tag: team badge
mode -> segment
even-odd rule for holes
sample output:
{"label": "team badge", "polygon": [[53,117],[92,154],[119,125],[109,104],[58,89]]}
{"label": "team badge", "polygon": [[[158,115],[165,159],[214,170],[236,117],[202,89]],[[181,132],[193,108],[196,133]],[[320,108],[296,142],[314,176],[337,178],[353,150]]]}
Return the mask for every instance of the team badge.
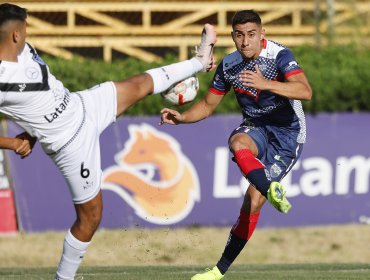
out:
{"label": "team badge", "polygon": [[276,178],[277,177],[281,174],[282,170],[275,162],[271,167],[270,170],[270,174],[272,178]]}
{"label": "team badge", "polygon": [[26,71],[26,75],[29,79],[34,80],[38,78],[40,73],[39,70],[34,67],[28,67],[30,68],[26,68],[25,73]]}

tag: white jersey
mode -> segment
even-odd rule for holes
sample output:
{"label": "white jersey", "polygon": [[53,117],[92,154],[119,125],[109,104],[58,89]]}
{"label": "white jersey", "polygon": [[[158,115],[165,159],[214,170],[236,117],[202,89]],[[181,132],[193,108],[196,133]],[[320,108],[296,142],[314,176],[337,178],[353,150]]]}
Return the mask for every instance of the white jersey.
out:
{"label": "white jersey", "polygon": [[84,111],[83,104],[78,94],[69,92],[60,81],[55,78],[50,72],[48,67],[32,47],[26,44],[25,48],[18,57],[18,62],[0,61],[0,111],[18,124],[32,136],[37,137],[43,148],[48,155],[57,152],[72,139],[82,126],[84,119]]}

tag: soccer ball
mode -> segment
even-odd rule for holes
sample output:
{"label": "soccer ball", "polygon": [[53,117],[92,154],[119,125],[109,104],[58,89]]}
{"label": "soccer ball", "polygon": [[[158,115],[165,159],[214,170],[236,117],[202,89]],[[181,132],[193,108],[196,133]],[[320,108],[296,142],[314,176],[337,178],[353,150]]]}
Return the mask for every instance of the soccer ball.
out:
{"label": "soccer ball", "polygon": [[165,101],[173,105],[182,105],[190,102],[194,100],[196,96],[199,89],[199,81],[197,77],[196,76],[192,76],[177,83],[176,83],[172,86],[166,91],[162,93],[161,94]]}

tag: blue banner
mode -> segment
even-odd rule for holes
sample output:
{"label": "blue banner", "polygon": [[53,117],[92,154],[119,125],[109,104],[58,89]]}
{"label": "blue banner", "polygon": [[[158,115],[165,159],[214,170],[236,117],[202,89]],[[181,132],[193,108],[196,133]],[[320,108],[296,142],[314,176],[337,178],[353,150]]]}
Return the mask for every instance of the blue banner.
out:
{"label": "blue banner", "polygon": [[[158,126],[159,117],[124,117],[119,119],[102,134],[101,141],[103,180],[104,214],[102,224],[102,228],[158,227],[163,226],[179,227],[195,225],[210,226],[220,226],[231,225],[235,222],[248,184],[231,158],[227,143],[229,135],[241,122],[241,116],[233,115],[213,116],[196,124],[173,126]],[[301,157],[291,172],[283,181],[293,207],[288,215],[281,214],[267,203],[262,209],[259,227],[278,227],[356,223],[367,219],[370,215],[369,182],[370,160],[370,133],[368,127],[370,113],[358,113],[356,114],[320,114],[307,117],[308,137]],[[10,176],[15,195],[20,228],[27,231],[64,230],[70,227],[75,217],[73,205],[65,182],[58,170],[38,145],[29,158],[21,160],[13,153],[7,153],[10,159]],[[20,130],[13,122],[8,122],[8,136],[15,136]]]}

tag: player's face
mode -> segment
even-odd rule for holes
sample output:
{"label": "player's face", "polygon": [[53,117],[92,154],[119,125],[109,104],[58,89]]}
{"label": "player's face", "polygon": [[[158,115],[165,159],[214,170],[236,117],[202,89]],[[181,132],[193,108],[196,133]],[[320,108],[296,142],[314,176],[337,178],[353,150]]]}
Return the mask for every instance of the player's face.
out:
{"label": "player's face", "polygon": [[244,58],[249,60],[256,59],[259,55],[263,47],[262,41],[264,38],[264,31],[261,26],[255,23],[248,22],[244,24],[238,24],[233,27],[232,36],[234,42],[236,47],[239,52]]}

